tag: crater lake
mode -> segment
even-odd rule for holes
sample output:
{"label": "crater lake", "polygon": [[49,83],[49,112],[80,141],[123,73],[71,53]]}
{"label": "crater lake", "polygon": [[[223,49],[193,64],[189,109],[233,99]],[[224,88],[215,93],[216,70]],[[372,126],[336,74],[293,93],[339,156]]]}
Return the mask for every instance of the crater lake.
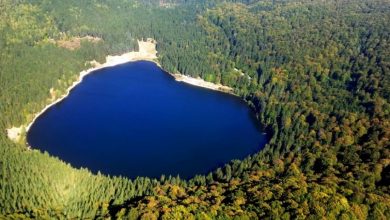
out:
{"label": "crater lake", "polygon": [[255,116],[246,103],[236,96],[191,85],[177,81],[154,63],[145,61],[137,61],[98,70],[86,76],[80,84],[73,88],[68,97],[48,109],[33,123],[27,135],[27,141],[33,148],[45,151],[78,168],[84,167],[95,173],[99,171],[103,174],[130,177],[145,176],[159,178],[162,174],[189,178],[199,174],[205,174],[234,159],[241,159],[262,149],[268,139],[262,131]]}

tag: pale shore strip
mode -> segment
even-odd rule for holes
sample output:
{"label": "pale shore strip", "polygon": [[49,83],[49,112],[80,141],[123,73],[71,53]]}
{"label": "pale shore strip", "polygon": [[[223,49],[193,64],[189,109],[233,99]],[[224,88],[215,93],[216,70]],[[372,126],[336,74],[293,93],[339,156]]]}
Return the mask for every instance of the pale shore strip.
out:
{"label": "pale shore strip", "polygon": [[[162,66],[157,62],[156,42],[150,38],[146,41],[138,41],[139,47],[139,52],[129,52],[121,55],[115,56],[107,56],[105,64],[100,64],[95,61],[89,62],[96,67],[80,72],[78,79],[67,89],[66,93],[52,102],[47,105],[39,112],[35,114],[33,120],[29,124],[18,127],[14,127],[7,129],[7,134],[10,139],[15,142],[19,142],[21,137],[28,132],[32,125],[40,115],[41,115],[47,110],[54,105],[60,102],[68,96],[72,89],[82,82],[83,78],[89,74],[95,71],[103,68],[110,67],[134,61],[139,61],[143,60],[147,61],[151,61],[155,63],[160,67]],[[233,94],[233,89],[230,87],[205,81],[200,78],[193,78],[185,75],[168,73],[174,77],[176,81],[182,82],[201,87],[209,89],[228,93]]]}
{"label": "pale shore strip", "polygon": [[193,85],[209,89],[214,90],[220,91],[233,94],[233,89],[230,87],[219,84],[217,84],[210,82],[204,81],[203,79],[199,78],[194,78],[186,75],[178,74],[171,74],[175,79],[177,81],[182,82]]}

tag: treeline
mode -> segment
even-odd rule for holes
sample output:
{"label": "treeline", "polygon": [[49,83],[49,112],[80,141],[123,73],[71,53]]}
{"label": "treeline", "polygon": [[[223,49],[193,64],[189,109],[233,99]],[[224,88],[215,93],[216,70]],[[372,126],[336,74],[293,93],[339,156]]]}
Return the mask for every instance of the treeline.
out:
{"label": "treeline", "polygon": [[[87,68],[89,60],[102,61],[106,55],[137,49],[136,39],[151,37],[157,40],[159,61],[167,71],[202,77],[206,80],[231,86],[254,110],[272,138],[264,150],[241,161],[236,160],[207,175],[199,175],[188,181],[175,177],[162,177],[158,180],[140,177],[134,180],[92,174],[85,169],[77,170],[46,153],[26,149],[25,143],[16,144],[7,139],[5,131],[0,133],[0,218],[109,218],[140,219],[275,218],[289,219],[305,218],[386,219],[390,217],[389,173],[390,121],[390,26],[390,5],[388,1],[316,1],[302,0],[280,1],[271,0],[231,1],[58,1],[7,1],[0,2],[0,130],[26,123],[48,102],[50,88],[61,94],[72,82],[80,71]],[[72,51],[58,47],[53,41],[87,35],[103,38],[99,43],[83,42],[80,49]]]}

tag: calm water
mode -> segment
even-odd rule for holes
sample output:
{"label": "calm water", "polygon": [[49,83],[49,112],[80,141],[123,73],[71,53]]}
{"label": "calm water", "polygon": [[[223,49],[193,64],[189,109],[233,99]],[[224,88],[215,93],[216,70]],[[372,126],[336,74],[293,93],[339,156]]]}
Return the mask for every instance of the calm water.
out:
{"label": "calm water", "polygon": [[46,151],[77,167],[85,167],[96,173],[100,171],[105,174],[126,176],[132,178],[139,176],[159,177],[163,174],[168,175],[178,175],[187,179],[197,174],[204,174],[233,159],[241,159],[261,149],[267,140],[257,124],[252,113],[245,103],[237,97],[177,82],[153,63],[149,62],[136,62],[99,70],[84,78],[83,82],[73,89],[67,98],[44,113],[32,126],[27,137],[29,143],[32,147]]}

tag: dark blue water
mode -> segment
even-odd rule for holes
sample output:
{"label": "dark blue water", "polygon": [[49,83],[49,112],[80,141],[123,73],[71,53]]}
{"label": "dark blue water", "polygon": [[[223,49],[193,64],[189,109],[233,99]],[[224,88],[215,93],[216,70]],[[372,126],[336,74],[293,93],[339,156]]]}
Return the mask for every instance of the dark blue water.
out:
{"label": "dark blue water", "polygon": [[77,167],[85,167],[96,173],[100,171],[104,174],[126,176],[132,178],[139,176],[159,177],[163,174],[168,175],[179,175],[185,179],[198,174],[205,174],[233,159],[241,159],[261,149],[265,144],[267,139],[258,126],[251,111],[244,102],[234,96],[177,82],[153,63],[149,62],[135,62],[100,70],[85,77],[82,83],[75,87],[67,98],[49,109],[35,121],[27,136],[28,142],[31,146],[48,152]]}

